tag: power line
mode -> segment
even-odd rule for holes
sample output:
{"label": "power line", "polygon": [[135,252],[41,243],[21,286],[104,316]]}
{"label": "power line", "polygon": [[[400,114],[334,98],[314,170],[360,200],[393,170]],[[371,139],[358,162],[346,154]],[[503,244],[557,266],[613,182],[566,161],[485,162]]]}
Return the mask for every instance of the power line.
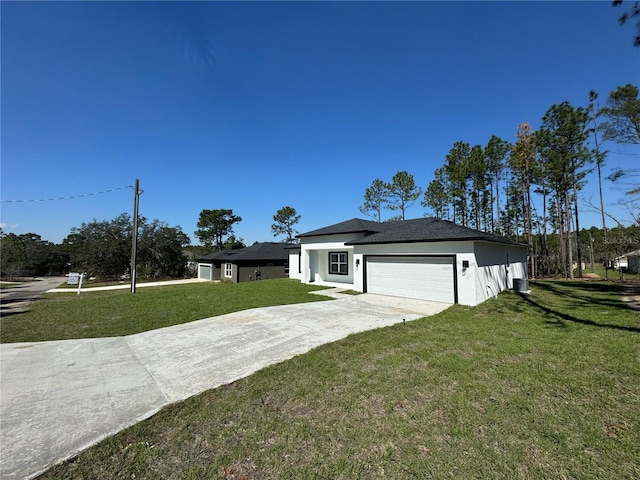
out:
{"label": "power line", "polygon": [[26,203],[45,202],[52,201],[73,199],[99,195],[108,193],[129,188],[133,188],[132,184],[102,191],[82,194],[76,195],[71,195],[59,197],[43,199],[16,200],[1,200],[2,203]]}

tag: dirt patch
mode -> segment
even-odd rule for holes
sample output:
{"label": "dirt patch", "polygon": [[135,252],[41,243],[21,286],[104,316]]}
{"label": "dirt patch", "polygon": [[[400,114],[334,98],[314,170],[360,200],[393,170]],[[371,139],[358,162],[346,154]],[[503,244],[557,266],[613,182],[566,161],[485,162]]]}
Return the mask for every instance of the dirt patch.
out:
{"label": "dirt patch", "polygon": [[583,277],[589,279],[593,279],[597,280],[601,279],[600,275],[599,275],[595,273],[587,273],[583,274]]}

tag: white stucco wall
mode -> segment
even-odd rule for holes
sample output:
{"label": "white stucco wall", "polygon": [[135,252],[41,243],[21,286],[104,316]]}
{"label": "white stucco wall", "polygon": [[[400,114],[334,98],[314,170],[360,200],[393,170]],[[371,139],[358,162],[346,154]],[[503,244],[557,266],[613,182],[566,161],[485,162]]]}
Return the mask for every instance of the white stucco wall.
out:
{"label": "white stucco wall", "polygon": [[[303,283],[314,283],[325,286],[335,286],[351,288],[354,280],[354,268],[353,247],[343,245],[347,242],[360,238],[362,238],[363,234],[345,234],[343,235],[332,235],[313,237],[305,237],[300,240],[301,250],[301,279]],[[348,252],[348,275],[337,275],[329,273],[329,252]]]}
{"label": "white stucco wall", "polygon": [[353,290],[364,291],[364,280],[362,267],[365,255],[395,255],[399,256],[412,255],[455,255],[455,268],[458,287],[458,303],[466,305],[475,305],[476,300],[475,283],[468,270],[462,276],[462,261],[467,259],[470,263],[470,267],[476,263],[473,251],[473,242],[421,242],[421,243],[366,245],[357,246],[354,255],[354,261],[360,261],[360,267],[354,280]]}
{"label": "white stucco wall", "polygon": [[[496,295],[500,292],[513,287],[513,278],[527,278],[526,258],[526,248],[486,242],[430,242],[406,244],[372,245],[355,246],[354,262],[359,261],[359,267],[354,278],[353,290],[364,291],[364,279],[362,267],[365,255],[455,255],[455,272],[457,285],[458,303],[464,305],[474,306]],[[468,268],[463,267],[464,261],[468,261]],[[509,259],[509,267],[506,266],[507,254]]]}
{"label": "white stucco wall", "polygon": [[[457,286],[457,303],[464,305],[475,306],[505,290],[513,287],[513,278],[527,278],[527,249],[523,247],[487,242],[466,241],[368,245],[345,246],[344,243],[362,237],[358,234],[337,236],[307,237],[301,243],[302,252],[301,259],[301,280],[305,283],[348,287],[358,291],[364,291],[364,257],[376,255],[396,256],[419,255],[449,255],[454,257],[455,265],[454,273]],[[328,270],[328,254],[332,251],[349,251],[349,275],[329,275]],[[464,261],[468,262],[468,268],[463,267]]]}
{"label": "white stucco wall", "polygon": [[476,257],[477,267],[474,273],[476,288],[476,304],[479,304],[505,290],[513,288],[513,278],[528,278],[527,267],[527,251],[525,247],[514,246],[484,242],[476,242]]}
{"label": "white stucco wall", "polygon": [[302,279],[302,271],[300,267],[300,261],[301,255],[299,251],[295,250],[291,250],[289,254],[288,260],[289,268],[289,278],[296,279]]}

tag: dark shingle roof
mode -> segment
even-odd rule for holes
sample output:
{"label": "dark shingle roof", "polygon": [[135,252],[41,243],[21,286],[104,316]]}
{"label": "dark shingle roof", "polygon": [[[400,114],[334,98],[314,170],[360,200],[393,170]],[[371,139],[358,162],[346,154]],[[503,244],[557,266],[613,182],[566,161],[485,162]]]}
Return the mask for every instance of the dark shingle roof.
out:
{"label": "dark shingle roof", "polygon": [[474,240],[515,245],[526,246],[526,244],[503,237],[490,234],[458,225],[450,221],[433,218],[422,218],[402,221],[378,222],[355,218],[350,220],[298,235],[300,237],[319,236],[352,233],[364,233],[365,237],[345,243],[349,245],[427,242],[450,241],[467,241]]}
{"label": "dark shingle roof", "polygon": [[313,236],[319,236],[340,234],[353,233],[373,233],[382,231],[385,227],[386,224],[357,218],[353,218],[353,219],[323,228],[297,235],[297,238]]}
{"label": "dark shingle roof", "polygon": [[251,246],[240,249],[230,250],[226,250],[221,252],[217,252],[196,258],[199,261],[210,261],[217,260],[222,262],[255,261],[288,260],[289,252],[286,247],[291,244],[271,242],[265,242],[261,243],[257,243]]}
{"label": "dark shingle roof", "polygon": [[458,225],[450,221],[433,218],[422,218],[409,220],[386,222],[379,225],[383,226],[380,231],[366,236],[364,238],[348,242],[347,245],[383,244],[392,243],[404,243],[450,241],[462,241],[477,240],[516,245],[526,245],[507,238],[493,235]]}

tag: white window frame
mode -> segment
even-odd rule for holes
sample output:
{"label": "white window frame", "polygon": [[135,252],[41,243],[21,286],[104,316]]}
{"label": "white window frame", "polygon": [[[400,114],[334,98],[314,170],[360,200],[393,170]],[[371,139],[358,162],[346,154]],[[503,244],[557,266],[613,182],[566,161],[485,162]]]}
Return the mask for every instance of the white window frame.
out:
{"label": "white window frame", "polygon": [[232,264],[230,263],[225,263],[224,266],[224,274],[225,278],[232,278]]}
{"label": "white window frame", "polygon": [[[345,276],[349,274],[349,269],[348,265],[349,261],[349,256],[348,251],[330,251],[328,257],[329,255],[329,274],[334,275],[345,275]],[[343,254],[345,259],[346,260],[342,261],[340,259]],[[334,266],[336,267],[336,272],[331,268]],[[336,259],[335,261],[331,258],[336,255]],[[342,266],[344,266],[344,271],[340,271]]]}

